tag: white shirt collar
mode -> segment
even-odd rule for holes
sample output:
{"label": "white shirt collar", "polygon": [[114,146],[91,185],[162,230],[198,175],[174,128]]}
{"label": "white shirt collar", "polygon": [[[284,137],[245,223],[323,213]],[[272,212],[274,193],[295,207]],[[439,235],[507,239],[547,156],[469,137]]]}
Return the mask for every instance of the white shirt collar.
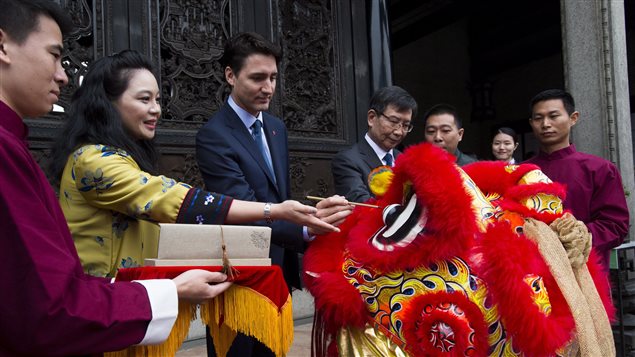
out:
{"label": "white shirt collar", "polygon": [[247,129],[250,130],[255,121],[259,120],[263,123],[262,112],[258,112],[258,116],[254,117],[253,115],[246,111],[236,103],[233,99],[231,94],[228,99],[228,103],[233,110],[234,110],[241,120]]}
{"label": "white shirt collar", "polygon": [[392,149],[388,151],[383,150],[383,149],[376,144],[368,134],[367,132],[365,135],[365,139],[371,147],[376,154],[380,161],[385,164],[384,160],[384,156],[388,153],[392,154],[393,160],[393,164],[394,162],[394,154]]}

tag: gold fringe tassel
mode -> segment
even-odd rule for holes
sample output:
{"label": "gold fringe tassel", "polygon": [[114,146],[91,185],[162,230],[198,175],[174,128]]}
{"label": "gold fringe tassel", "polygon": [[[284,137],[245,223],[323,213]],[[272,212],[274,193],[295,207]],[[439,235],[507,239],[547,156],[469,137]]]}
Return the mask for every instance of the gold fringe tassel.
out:
{"label": "gold fringe tassel", "polygon": [[179,301],[179,312],[176,320],[171,332],[166,341],[160,344],[143,346],[132,346],[126,349],[120,351],[104,353],[104,357],[157,357],[174,356],[187,336],[190,326],[191,321],[196,318],[196,313],[197,305],[188,303],[183,301]]}
{"label": "gold fringe tassel", "polygon": [[[293,339],[293,324],[292,301],[290,296],[279,312],[275,305],[270,302],[266,297],[251,289],[240,286],[234,285],[223,294],[223,296],[201,305],[201,320],[210,327],[210,333],[214,340],[219,356],[224,356],[228,350],[235,336],[235,331],[239,331],[247,335],[253,336],[271,349],[279,357],[285,356],[290,349]],[[227,330],[234,331],[233,335]]]}
{"label": "gold fringe tassel", "polygon": [[[208,325],[210,327],[209,331],[214,343],[214,346],[217,356],[226,356],[237,333],[235,330],[233,330],[224,323],[218,324],[212,321],[212,325]],[[209,307],[211,311],[212,316],[219,316],[221,312],[217,311],[219,304],[215,304]],[[201,315],[202,317],[205,314],[202,308]]]}
{"label": "gold fringe tassel", "polygon": [[[289,352],[293,339],[293,324],[292,301],[290,296],[279,312],[275,305],[262,295],[251,289],[235,285],[215,299],[200,305],[200,313],[202,321],[210,327],[210,334],[213,338],[217,355],[225,357],[238,331],[256,338],[270,348],[279,357],[283,357]],[[124,350],[105,353],[104,357],[155,357],[174,356],[187,336],[191,321],[196,318],[197,305],[179,301],[179,313],[168,339],[163,343],[157,345],[139,346],[132,346]]]}

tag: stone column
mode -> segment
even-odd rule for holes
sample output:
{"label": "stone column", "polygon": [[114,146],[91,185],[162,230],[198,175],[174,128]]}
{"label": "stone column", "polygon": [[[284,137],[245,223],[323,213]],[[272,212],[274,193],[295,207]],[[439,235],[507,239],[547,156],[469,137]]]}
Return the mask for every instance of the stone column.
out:
{"label": "stone column", "polygon": [[[634,196],[635,178],[633,163],[633,151],[629,102],[624,5],[623,0],[594,0],[590,1],[568,0],[561,0],[563,56],[566,89],[571,92],[576,101],[576,108],[580,113],[580,118],[572,133],[572,139],[578,150],[606,158],[617,165],[621,173],[631,214],[631,226],[633,221],[635,203]],[[633,239],[633,229],[628,238]]]}

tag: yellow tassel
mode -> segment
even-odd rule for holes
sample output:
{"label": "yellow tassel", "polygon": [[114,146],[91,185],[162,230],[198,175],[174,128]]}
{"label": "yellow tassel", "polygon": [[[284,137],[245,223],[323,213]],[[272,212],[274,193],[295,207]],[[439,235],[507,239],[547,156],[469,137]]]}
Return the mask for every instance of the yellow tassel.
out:
{"label": "yellow tassel", "polygon": [[217,356],[226,356],[231,346],[231,345],[237,334],[237,332],[228,327],[226,324],[220,324],[220,326],[210,327],[210,334],[214,342],[214,346]]}
{"label": "yellow tassel", "polygon": [[155,357],[174,356],[184,341],[189,331],[191,321],[196,317],[197,306],[183,301],[179,301],[179,312],[176,320],[171,332],[166,341],[160,344],[144,346],[132,346],[124,350],[113,352],[104,353],[104,357]]}
{"label": "yellow tassel", "polygon": [[218,298],[201,305],[201,318],[210,328],[210,333],[216,342],[216,335],[219,339],[217,352],[227,351],[234,337],[225,331],[223,325],[234,331],[238,331],[254,337],[270,348],[276,355],[281,357],[287,354],[293,341],[293,324],[292,301],[290,296],[280,311],[269,299],[255,291],[238,285],[234,285],[224,293],[222,298]]}
{"label": "yellow tassel", "polygon": [[[200,313],[202,321],[210,327],[210,334],[214,340],[217,355],[222,356],[226,355],[238,331],[256,338],[270,348],[277,356],[282,357],[287,354],[293,341],[293,323],[292,300],[290,296],[280,311],[273,302],[254,290],[238,285],[234,285],[220,296],[201,305]],[[196,316],[196,306],[179,300],[179,315],[167,340],[163,344],[147,346],[133,346],[124,350],[106,353],[105,357],[153,357],[174,356],[187,336],[191,322]]]}

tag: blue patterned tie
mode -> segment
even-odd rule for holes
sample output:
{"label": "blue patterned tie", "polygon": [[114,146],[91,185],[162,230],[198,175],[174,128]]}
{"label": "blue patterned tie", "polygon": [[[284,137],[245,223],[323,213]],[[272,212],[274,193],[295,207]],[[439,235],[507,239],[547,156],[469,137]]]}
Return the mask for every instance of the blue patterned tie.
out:
{"label": "blue patterned tie", "polygon": [[393,158],[391,154],[389,153],[388,153],[384,156],[384,160],[387,166],[392,167],[393,165]]}
{"label": "blue patterned tie", "polygon": [[270,156],[264,145],[262,131],[262,122],[257,119],[251,127],[252,131],[252,135],[256,143],[259,148],[264,159],[268,167],[274,182],[276,181],[275,177],[275,173],[274,173]]}

